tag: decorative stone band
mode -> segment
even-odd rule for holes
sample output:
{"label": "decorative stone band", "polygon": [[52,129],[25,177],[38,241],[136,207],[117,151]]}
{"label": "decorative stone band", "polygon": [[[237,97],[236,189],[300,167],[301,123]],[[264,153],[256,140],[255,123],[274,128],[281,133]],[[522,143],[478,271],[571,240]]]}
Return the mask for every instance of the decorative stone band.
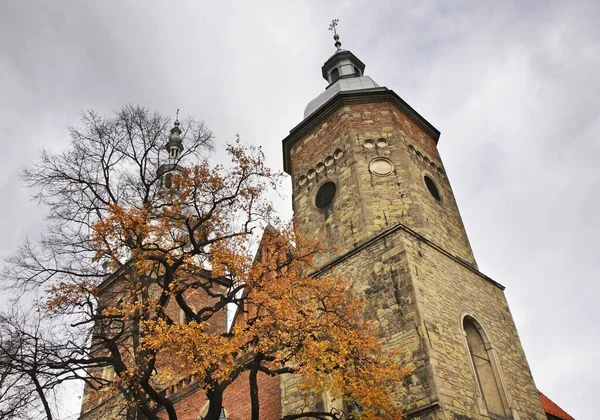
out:
{"label": "decorative stone band", "polygon": [[308,275],[317,277],[331,269],[343,261],[374,244],[381,238],[388,236],[398,231],[404,231],[449,258],[453,260],[485,280],[504,291],[504,286],[482,273],[473,266],[461,258],[450,253],[440,246],[401,223],[399,223],[379,233],[367,240],[358,244],[353,248],[339,256],[324,264],[319,268]]}

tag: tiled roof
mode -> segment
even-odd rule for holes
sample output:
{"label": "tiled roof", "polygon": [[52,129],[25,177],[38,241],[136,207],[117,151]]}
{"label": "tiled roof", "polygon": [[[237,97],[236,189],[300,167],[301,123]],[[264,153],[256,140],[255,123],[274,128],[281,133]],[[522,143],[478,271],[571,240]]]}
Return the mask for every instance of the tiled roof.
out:
{"label": "tiled roof", "polygon": [[574,420],[574,418],[568,414],[555,403],[542,393],[543,392],[538,391],[540,395],[540,399],[541,399],[544,410],[546,413],[563,420]]}

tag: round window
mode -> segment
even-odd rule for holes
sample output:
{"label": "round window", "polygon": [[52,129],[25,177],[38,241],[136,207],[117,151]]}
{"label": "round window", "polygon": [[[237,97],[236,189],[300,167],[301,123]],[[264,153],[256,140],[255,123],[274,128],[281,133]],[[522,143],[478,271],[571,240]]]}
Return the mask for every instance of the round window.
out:
{"label": "round window", "polygon": [[316,207],[321,209],[329,206],[332,202],[335,196],[337,188],[335,182],[328,181],[321,185],[316,193],[315,202]]}
{"label": "round window", "polygon": [[372,139],[368,139],[363,142],[363,146],[367,149],[371,149],[375,147],[375,143]]}
{"label": "round window", "polygon": [[383,158],[375,158],[369,163],[369,168],[371,172],[377,175],[386,175],[390,174],[393,170],[393,166],[392,162],[387,159]]}
{"label": "round window", "polygon": [[425,174],[424,179],[425,183],[428,189],[431,194],[438,202],[441,201],[441,195],[439,190],[436,184],[430,176],[426,175]]}

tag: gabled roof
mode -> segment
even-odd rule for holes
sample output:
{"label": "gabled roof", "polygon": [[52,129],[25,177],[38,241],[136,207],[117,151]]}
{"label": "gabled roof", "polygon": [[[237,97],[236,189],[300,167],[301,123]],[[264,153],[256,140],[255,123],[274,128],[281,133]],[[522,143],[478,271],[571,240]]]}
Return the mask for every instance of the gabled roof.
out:
{"label": "gabled roof", "polygon": [[574,418],[567,413],[562,409],[555,403],[542,393],[538,390],[540,397],[545,413],[553,416],[559,419],[564,420],[574,420]]}

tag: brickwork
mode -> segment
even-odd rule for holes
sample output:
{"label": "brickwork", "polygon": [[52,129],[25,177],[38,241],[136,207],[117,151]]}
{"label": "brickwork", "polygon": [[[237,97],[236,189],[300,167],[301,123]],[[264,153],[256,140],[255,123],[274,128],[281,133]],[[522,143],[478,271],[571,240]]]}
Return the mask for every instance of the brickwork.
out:
{"label": "brickwork", "polygon": [[[251,418],[251,405],[250,400],[248,372],[240,376],[225,392],[223,398],[223,407],[226,413],[228,420],[246,420]],[[259,372],[257,378],[259,391],[260,409],[260,418],[266,420],[279,420],[281,415],[280,392],[279,377],[271,377]],[[205,394],[201,391],[185,394],[175,405],[179,420],[199,420],[200,416],[207,405],[207,400]],[[168,418],[164,412],[160,412],[160,417],[164,419]]]}

